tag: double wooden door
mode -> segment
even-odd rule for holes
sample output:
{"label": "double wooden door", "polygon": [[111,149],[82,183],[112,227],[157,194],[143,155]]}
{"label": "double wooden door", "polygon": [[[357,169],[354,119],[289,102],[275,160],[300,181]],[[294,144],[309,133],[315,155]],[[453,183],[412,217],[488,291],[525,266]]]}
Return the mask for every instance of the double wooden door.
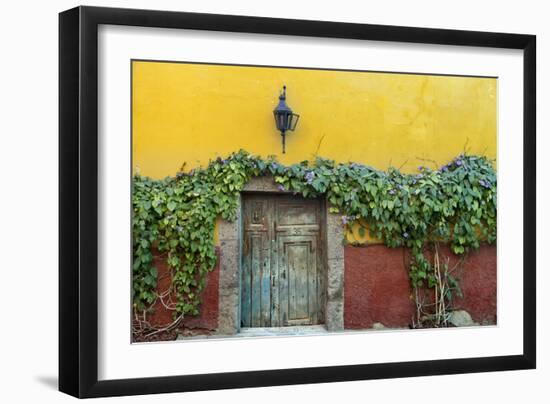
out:
{"label": "double wooden door", "polygon": [[241,293],[241,327],[273,327],[320,324],[323,320],[322,304],[323,292],[321,233],[321,201],[285,195],[243,195],[243,235]]}

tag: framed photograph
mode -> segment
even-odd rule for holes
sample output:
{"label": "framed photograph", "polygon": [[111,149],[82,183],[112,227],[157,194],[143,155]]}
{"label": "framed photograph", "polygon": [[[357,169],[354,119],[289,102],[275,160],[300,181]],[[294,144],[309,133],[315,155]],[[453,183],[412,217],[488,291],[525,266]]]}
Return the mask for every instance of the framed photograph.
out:
{"label": "framed photograph", "polygon": [[144,10],[78,7],[59,14],[60,144],[59,390],[81,398],[524,369],[536,368],[535,199],[535,83],[536,37],[528,35]]}

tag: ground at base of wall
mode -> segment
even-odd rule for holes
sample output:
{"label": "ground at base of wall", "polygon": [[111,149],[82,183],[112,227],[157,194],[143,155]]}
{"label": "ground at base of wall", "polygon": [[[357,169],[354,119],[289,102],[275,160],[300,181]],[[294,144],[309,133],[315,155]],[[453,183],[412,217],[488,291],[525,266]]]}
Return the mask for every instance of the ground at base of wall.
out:
{"label": "ground at base of wall", "polygon": [[[223,335],[210,332],[201,334],[195,330],[182,333],[178,333],[175,339],[179,340],[198,339],[213,339],[267,337],[291,337],[324,335],[336,333],[360,333],[382,331],[394,331],[411,330],[407,327],[386,327],[383,323],[375,322],[371,328],[355,329],[346,329],[336,332],[329,332],[324,325],[304,326],[272,327],[260,327],[242,328],[239,333],[232,335]],[[456,310],[450,314],[447,327],[443,328],[475,327],[495,325],[494,323],[484,322],[480,324],[472,320],[470,314],[464,310]],[[437,327],[426,327],[423,329],[435,328]]]}
{"label": "ground at base of wall", "polygon": [[215,330],[200,328],[177,328],[169,330],[157,332],[153,331],[147,334],[140,335],[132,334],[132,343],[156,342],[165,341],[174,341],[178,339],[199,338],[204,338],[215,334]]}
{"label": "ground at base of wall", "polygon": [[171,330],[169,331],[164,331],[153,334],[149,336],[145,335],[140,335],[132,334],[132,343],[146,343],[153,342],[172,341],[177,339],[178,334],[176,330]]}
{"label": "ground at base of wall", "polygon": [[[334,332],[329,332],[324,325],[317,325],[313,326],[264,327],[243,328],[237,334],[231,335],[227,335],[219,334],[216,329],[181,327],[159,332],[152,331],[148,334],[138,335],[133,335],[132,343],[137,343],[201,339],[212,339],[235,338],[243,337],[247,338],[256,337],[282,337],[311,336],[332,334]],[[450,313],[446,328],[492,326],[496,325],[496,322],[488,321],[477,322],[473,320],[469,312],[465,310],[455,310]],[[381,322],[374,322],[371,327],[363,328],[347,328],[336,333],[350,333],[380,331],[389,331],[410,330],[412,327],[406,327],[388,326]],[[416,329],[424,329],[437,328],[432,326],[424,326]]]}
{"label": "ground at base of wall", "polygon": [[[232,335],[226,335],[218,334],[214,329],[196,328],[177,328],[166,331],[155,332],[151,331],[152,335],[147,336],[147,334],[139,336],[133,335],[132,343],[155,342],[196,339],[210,339],[233,338],[243,337],[247,338],[256,337],[274,337],[305,336],[326,335],[330,333],[323,324],[313,326],[264,327],[242,328],[239,333]],[[454,310],[449,316],[447,328],[489,326],[496,325],[496,322],[486,321],[479,323],[473,320],[470,314],[465,310]],[[379,331],[391,331],[408,330],[412,328],[406,327],[387,326],[381,322],[374,322],[370,328],[346,328],[338,333],[349,333]],[[435,327],[427,326],[422,329],[437,328]]]}

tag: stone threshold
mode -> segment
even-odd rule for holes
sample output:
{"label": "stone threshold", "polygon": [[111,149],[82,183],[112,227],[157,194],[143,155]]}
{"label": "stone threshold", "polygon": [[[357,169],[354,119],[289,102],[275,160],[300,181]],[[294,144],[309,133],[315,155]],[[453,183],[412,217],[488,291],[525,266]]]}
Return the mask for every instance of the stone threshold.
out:
{"label": "stone threshold", "polygon": [[284,336],[315,335],[323,335],[329,333],[324,325],[313,325],[309,326],[297,326],[275,327],[259,327],[241,328],[240,332],[236,335],[247,337],[268,336]]}
{"label": "stone threshold", "polygon": [[204,335],[188,336],[178,335],[176,340],[216,339],[237,338],[242,337],[246,338],[253,337],[268,337],[291,336],[310,336],[331,334],[324,325],[314,325],[310,326],[297,326],[275,327],[259,327],[241,328],[238,333],[229,335],[220,334]]}

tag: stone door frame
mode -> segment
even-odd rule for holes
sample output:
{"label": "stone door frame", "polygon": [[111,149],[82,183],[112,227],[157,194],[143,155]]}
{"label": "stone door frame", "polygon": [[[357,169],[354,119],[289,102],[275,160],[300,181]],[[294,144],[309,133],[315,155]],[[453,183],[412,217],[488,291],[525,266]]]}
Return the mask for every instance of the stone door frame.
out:
{"label": "stone door frame", "polygon": [[[241,200],[239,196],[236,219],[232,221],[220,220],[218,230],[219,241],[220,245],[218,334],[227,335],[233,335],[238,333],[240,329],[241,274],[242,254],[242,209]],[[340,214],[329,213],[329,203],[325,202],[325,215],[323,245],[325,252],[325,266],[326,276],[324,284],[326,289],[324,307],[325,326],[328,331],[343,331],[344,287],[344,248],[343,243],[344,231]],[[271,176],[253,177],[245,186],[242,192],[290,194],[290,192],[280,190]]]}

